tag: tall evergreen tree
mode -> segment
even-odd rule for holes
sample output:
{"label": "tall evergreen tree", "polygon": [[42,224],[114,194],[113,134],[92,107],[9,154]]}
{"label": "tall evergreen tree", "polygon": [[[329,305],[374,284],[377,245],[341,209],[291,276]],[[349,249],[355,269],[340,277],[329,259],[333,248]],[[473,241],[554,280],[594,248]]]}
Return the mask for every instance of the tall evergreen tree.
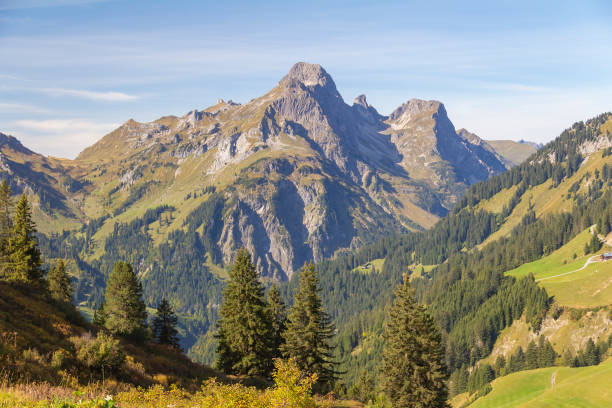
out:
{"label": "tall evergreen tree", "polygon": [[179,345],[178,332],[176,328],[178,321],[177,317],[174,312],[169,303],[164,297],[157,307],[157,312],[152,324],[153,334],[154,338],[157,343],[171,346],[178,349]]}
{"label": "tall evergreen tree", "polygon": [[241,374],[248,375],[269,376],[273,367],[273,360],[272,323],[264,296],[264,288],[258,279],[258,275],[247,250],[242,249],[237,254],[229,274],[229,281],[224,291],[223,302],[219,311],[220,318],[216,336],[218,340],[217,353],[217,364],[218,368],[229,374]]}
{"label": "tall evergreen tree", "polygon": [[71,303],[73,292],[71,281],[69,275],[67,274],[64,262],[60,258],[55,267],[51,268],[47,276],[48,289],[52,298],[58,301],[62,302]]}
{"label": "tall evergreen tree", "polygon": [[11,237],[8,242],[8,260],[5,275],[8,280],[23,282],[31,284],[39,284],[42,277],[42,272],[41,268],[42,262],[41,254],[36,241],[36,228],[32,218],[31,209],[26,196],[24,192],[21,197],[16,207]]}
{"label": "tall evergreen tree", "polygon": [[272,322],[272,330],[274,353],[276,357],[281,357],[280,348],[284,341],[283,334],[286,329],[287,316],[286,307],[281,297],[279,289],[276,285],[272,285],[268,292],[268,308]]}
{"label": "tall evergreen tree", "polygon": [[[4,178],[0,184],[0,268],[8,261],[8,249],[9,239],[12,233],[13,224],[12,219],[13,204],[11,194],[12,194],[10,186]],[[2,273],[0,269],[0,274]]]}
{"label": "tall evergreen tree", "polygon": [[105,308],[105,302],[103,301],[97,309],[94,309],[94,315],[93,313],[92,323],[95,325],[101,326],[105,326],[106,317]]}
{"label": "tall evergreen tree", "polygon": [[316,374],[318,378],[314,388],[319,392],[330,391],[339,373],[336,368],[337,362],[332,358],[333,347],[331,342],[335,332],[335,328],[328,314],[324,311],[319,294],[319,281],[313,263],[305,265],[300,275],[300,285],[294,297],[294,304],[289,312],[286,330],[284,336],[285,342],[281,347],[282,355],[287,358],[295,358],[299,368],[307,374]]}
{"label": "tall evergreen tree", "polygon": [[141,338],[145,336],[146,330],[146,307],[142,298],[142,285],[132,268],[130,264],[120,261],[115,263],[113,270],[108,279],[106,288],[104,304],[105,322],[105,327],[113,333],[130,337]]}
{"label": "tall evergreen tree", "polygon": [[448,394],[446,386],[446,380],[448,376],[444,362],[444,355],[441,336],[432,318],[423,307],[415,301],[413,290],[410,286],[407,275],[404,280],[397,288],[395,292],[395,299],[388,313],[385,325],[384,338],[385,342],[383,352],[381,375],[385,392],[395,407],[427,408],[446,407]]}

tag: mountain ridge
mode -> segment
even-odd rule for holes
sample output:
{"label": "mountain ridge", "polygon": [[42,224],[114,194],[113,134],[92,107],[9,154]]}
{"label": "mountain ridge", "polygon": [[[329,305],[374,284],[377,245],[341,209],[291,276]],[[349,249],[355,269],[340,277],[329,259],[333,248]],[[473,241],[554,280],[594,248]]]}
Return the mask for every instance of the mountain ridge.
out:
{"label": "mountain ridge", "polygon": [[[220,100],[217,104],[202,110],[194,110],[181,117],[167,116],[148,123],[140,123],[130,119],[79,154],[74,161],[62,163],[65,173],[82,184],[77,191],[66,195],[79,209],[79,222],[111,214],[107,223],[125,222],[149,208],[160,205],[170,205],[176,208],[176,220],[167,228],[167,232],[177,229],[195,207],[190,200],[205,201],[211,196],[201,192],[215,190],[224,198],[224,216],[213,250],[222,253],[222,264],[229,264],[236,249],[245,246],[254,254],[259,273],[285,280],[307,259],[318,261],[343,249],[359,247],[384,235],[428,227],[448,212],[469,185],[505,170],[500,158],[459,138],[441,102],[410,99],[387,117],[368,104],[365,95],[358,96],[352,106],[345,103],[330,75],[319,65],[299,62],[269,92],[244,104]],[[298,223],[278,208],[291,208],[303,218]],[[98,234],[94,239],[103,240],[106,236]],[[110,232],[110,226],[100,230]]]}

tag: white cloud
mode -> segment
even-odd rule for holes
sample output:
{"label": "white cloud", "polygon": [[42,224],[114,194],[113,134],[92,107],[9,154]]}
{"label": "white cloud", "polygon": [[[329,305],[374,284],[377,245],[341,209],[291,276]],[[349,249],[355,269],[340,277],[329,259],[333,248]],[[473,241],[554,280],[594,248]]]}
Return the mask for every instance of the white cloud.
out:
{"label": "white cloud", "polygon": [[56,96],[70,96],[87,99],[95,101],[114,102],[122,102],[135,100],[139,98],[138,96],[128,94],[121,92],[110,91],[106,92],[101,92],[85,90],[81,90],[58,88],[40,88],[39,91]]}
{"label": "white cloud", "polygon": [[8,133],[14,134],[17,137],[27,146],[33,146],[35,151],[42,154],[74,158],[80,151],[94,143],[103,136],[119,126],[115,123],[98,122],[80,119],[51,119],[47,120],[19,120],[12,122]]}
{"label": "white cloud", "polygon": [[4,113],[25,113],[30,114],[34,113],[39,114],[50,114],[54,112],[49,109],[29,104],[15,103],[10,103],[0,102],[0,110]]}

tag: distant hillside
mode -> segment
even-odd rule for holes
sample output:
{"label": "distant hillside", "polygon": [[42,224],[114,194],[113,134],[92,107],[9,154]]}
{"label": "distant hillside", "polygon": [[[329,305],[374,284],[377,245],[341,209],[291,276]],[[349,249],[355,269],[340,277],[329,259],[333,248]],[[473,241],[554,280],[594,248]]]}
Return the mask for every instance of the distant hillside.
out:
{"label": "distant hillside", "polygon": [[539,147],[536,143],[521,141],[517,142],[512,140],[487,140],[487,143],[506,160],[507,165],[510,167],[518,165],[525,161],[526,159],[537,151]]}

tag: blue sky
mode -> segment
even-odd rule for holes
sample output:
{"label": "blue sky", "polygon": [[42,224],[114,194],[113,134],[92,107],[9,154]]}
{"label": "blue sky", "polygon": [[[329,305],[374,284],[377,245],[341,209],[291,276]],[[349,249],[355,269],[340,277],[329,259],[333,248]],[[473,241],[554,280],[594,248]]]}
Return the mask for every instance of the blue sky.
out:
{"label": "blue sky", "polygon": [[126,120],[150,121],[165,115],[183,115],[193,108],[201,109],[214,104],[219,97],[245,103],[272,88],[297,60],[319,63],[331,74],[346,102],[364,92],[370,104],[386,115],[409,98],[437,99],[443,102],[456,128],[465,127],[486,139],[524,139],[542,142],[552,139],[572,123],[612,109],[612,3],[608,1],[484,1],[480,2],[336,1],[280,2],[234,1],[188,1],[0,0],[0,131],[18,136],[27,147],[42,153],[71,158]]}

